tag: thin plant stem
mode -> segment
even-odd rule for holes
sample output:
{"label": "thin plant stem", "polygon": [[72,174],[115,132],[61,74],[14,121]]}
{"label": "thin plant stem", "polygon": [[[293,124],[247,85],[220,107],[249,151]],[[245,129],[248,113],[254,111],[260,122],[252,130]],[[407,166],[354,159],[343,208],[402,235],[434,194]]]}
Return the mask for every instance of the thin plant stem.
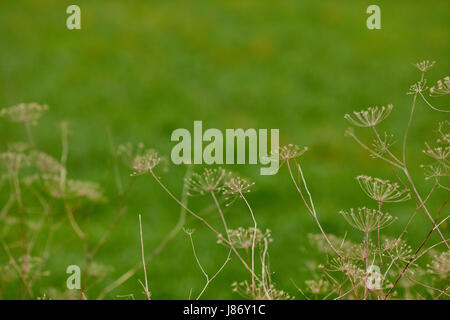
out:
{"label": "thin plant stem", "polygon": [[255,266],[255,250],[256,240],[257,226],[257,222],[252,209],[246,198],[242,193],[243,192],[239,192],[241,197],[244,201],[248,208],[251,214],[253,222],[254,222],[254,230],[252,242],[251,255],[252,255],[251,259],[252,279],[252,296],[254,296],[255,284],[254,272]]}
{"label": "thin plant stem", "polygon": [[33,148],[35,147],[35,143],[32,132],[31,131],[31,126],[29,121],[25,121],[24,124],[26,133],[30,144]]}
{"label": "thin plant stem", "polygon": [[139,214],[139,224],[140,238],[141,252],[142,262],[144,273],[145,281],[144,291],[146,295],[148,300],[151,300],[151,295],[148,288],[148,279],[147,274],[145,257],[144,246],[143,236],[142,227],[141,214]]}
{"label": "thin plant stem", "polygon": [[253,278],[254,276],[256,280],[258,278],[254,272],[248,265],[236,249],[231,241],[228,227],[226,221],[225,216],[224,218],[223,212],[217,199],[213,191],[211,191],[211,195],[218,210],[224,226],[226,234],[227,234],[227,240],[226,242],[241,262],[248,271],[251,272]]}
{"label": "thin plant stem", "polygon": [[[410,175],[408,170],[405,165],[404,172],[409,182],[412,187],[415,194],[420,204],[420,208],[424,211],[427,217],[432,223],[434,228],[436,225],[435,221],[429,212],[424,202],[420,196]],[[440,229],[436,228],[435,230],[437,231],[442,239],[445,243],[447,247],[447,249],[450,249],[450,247]]]}
{"label": "thin plant stem", "polygon": [[266,275],[266,264],[265,260],[267,252],[268,247],[268,243],[266,238],[264,238],[264,248],[262,256],[261,266],[262,270],[261,272],[262,276],[262,282],[261,282],[265,295],[268,300],[271,300],[270,294],[268,292],[266,284],[266,279],[265,281]]}
{"label": "thin plant stem", "polygon": [[228,262],[230,261],[231,249],[229,251],[227,257],[225,261],[214,275],[210,278],[206,271],[204,269],[197,255],[194,243],[193,241],[192,232],[187,232],[187,233],[189,237],[194,256],[198,266],[205,277],[206,279],[206,283],[205,285],[195,300],[199,300],[209,285],[225,267]]}
{"label": "thin plant stem", "polygon": [[436,111],[443,112],[450,112],[450,110],[445,110],[438,108],[435,107],[430,103],[428,101],[422,93],[421,91],[420,93],[419,93],[422,98],[427,105],[431,108]]}
{"label": "thin plant stem", "polygon": [[382,201],[378,201],[378,206],[377,225],[377,237],[379,256],[381,265],[381,269],[383,266],[383,261],[381,251],[381,232],[380,219],[381,213]]}
{"label": "thin plant stem", "polygon": [[295,186],[310,214],[311,214],[325,239],[333,251],[340,257],[341,255],[338,251],[332,244],[322,227],[318,219],[317,215],[312,198],[311,193],[310,193],[305,179],[300,164],[296,163],[297,164],[297,168],[300,173],[302,178],[303,184],[309,197],[310,202],[309,206],[300,188],[297,184],[294,178],[291,167],[289,161],[287,161],[289,174]]}
{"label": "thin plant stem", "polygon": [[[387,299],[390,294],[399,281],[403,276],[411,264],[418,259],[417,255],[422,248],[425,244],[434,230],[435,230],[435,224],[431,230],[430,230],[425,238],[416,250],[413,255],[399,275],[395,281],[393,285],[388,292],[384,297],[384,299]],[[448,200],[449,199],[447,199],[439,211],[438,216],[442,210],[445,206]],[[444,238],[444,243],[447,243],[445,239]]]}
{"label": "thin plant stem", "polygon": [[[392,159],[398,163],[399,165],[403,165],[403,163],[388,149],[390,148],[385,148],[385,151],[390,155]],[[372,126],[373,131],[377,139],[382,146],[383,143],[379,134],[375,126]]]}
{"label": "thin plant stem", "polygon": [[174,196],[155,174],[153,170],[150,170],[150,172],[153,177],[168,195],[174,200],[189,213],[197,219],[201,221],[207,227],[217,235],[221,234],[215,229],[205,220],[201,217],[194,213],[193,211],[186,207],[186,205],[184,204]]}

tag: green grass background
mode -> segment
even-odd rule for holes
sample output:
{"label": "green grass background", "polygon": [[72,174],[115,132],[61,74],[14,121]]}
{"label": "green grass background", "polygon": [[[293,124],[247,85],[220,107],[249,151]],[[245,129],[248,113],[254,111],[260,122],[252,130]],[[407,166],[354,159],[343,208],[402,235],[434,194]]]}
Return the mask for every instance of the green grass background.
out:
{"label": "green grass background", "polygon": [[[418,80],[419,72],[412,64],[424,59],[437,60],[436,66],[428,75],[433,82],[449,74],[449,3],[445,1],[316,1],[312,0],[246,1],[225,0],[169,1],[59,1],[0,1],[0,107],[31,101],[48,104],[50,108],[34,131],[40,148],[57,157],[61,152],[58,122],[68,120],[71,130],[68,166],[70,177],[97,181],[102,183],[111,202],[86,209],[91,215],[86,227],[93,244],[117,214],[114,204],[115,188],[107,131],[111,131],[115,143],[142,142],[168,156],[171,150],[170,133],[177,128],[192,128],[194,120],[203,120],[203,128],[279,128],[281,142],[309,146],[310,151],[301,158],[324,230],[339,235],[360,241],[362,234],[351,230],[338,214],[339,209],[364,205],[373,206],[360,190],[354,178],[358,173],[390,178],[393,174],[386,165],[370,157],[343,134],[348,125],[343,118],[344,114],[364,107],[394,103],[394,112],[381,127],[398,135],[403,132],[411,98],[405,94],[410,85]],[[297,196],[284,167],[276,176],[259,176],[259,166],[241,166],[231,168],[256,182],[254,190],[248,197],[261,227],[272,229],[274,241],[270,249],[274,282],[278,287],[296,295],[291,278],[301,285],[314,276],[307,266],[319,257],[307,240],[307,234],[318,230]],[[139,261],[138,212],[143,215],[146,251],[150,253],[176,223],[179,209],[149,176],[141,176],[127,197],[128,212],[95,260],[113,267],[114,271],[87,293],[94,299],[101,289]],[[192,287],[194,294],[201,289],[204,279],[194,261],[187,237],[181,232],[162,254],[148,267],[151,291],[155,299],[185,299]],[[433,141],[436,124],[445,117],[419,102],[409,142],[410,165],[420,190],[424,193],[430,186],[417,166],[427,160],[421,152],[424,141]],[[82,250],[72,230],[67,228],[58,232],[57,239],[63,246],[51,256],[47,269],[52,273],[39,284],[43,290],[50,286],[64,288],[67,264],[82,264]],[[210,273],[215,272],[226,256],[226,249],[216,245],[214,236],[190,218],[187,225],[198,230],[194,235],[201,261]],[[236,280],[245,280],[246,274],[234,260],[205,292],[204,298],[240,298],[231,291],[230,284]],[[168,173],[161,173],[163,181],[178,195],[181,191],[185,167],[170,165]],[[25,140],[22,130],[2,119],[0,125],[0,149],[4,150],[8,141]],[[385,232],[398,233],[409,217],[414,204],[410,202],[386,207],[400,220]],[[65,28],[66,6],[77,3],[82,9],[82,31],[70,31]],[[410,230],[407,241],[415,248],[428,231],[428,222],[420,216]],[[250,217],[242,204],[236,204],[227,214],[231,226],[251,225]],[[366,29],[366,9],[371,3],[381,6],[382,30]],[[132,293],[143,299],[138,281],[144,275],[140,272],[107,297]],[[197,199],[189,204],[197,210],[209,205],[208,199]],[[9,288],[4,298],[14,298],[16,288]],[[130,170],[121,166],[122,175],[125,182]],[[441,202],[435,200],[431,209],[436,211]],[[211,220],[219,227],[217,216]],[[441,192],[436,199],[447,196]],[[359,130],[363,137],[370,136]]]}

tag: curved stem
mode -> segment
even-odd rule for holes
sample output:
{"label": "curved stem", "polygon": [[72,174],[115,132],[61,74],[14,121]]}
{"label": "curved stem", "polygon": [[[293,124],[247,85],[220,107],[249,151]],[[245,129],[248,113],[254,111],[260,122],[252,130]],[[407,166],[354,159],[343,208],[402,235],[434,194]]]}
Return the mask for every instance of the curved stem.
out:
{"label": "curved stem", "polygon": [[252,257],[251,265],[252,273],[252,296],[254,296],[255,284],[254,274],[255,260],[255,248],[256,240],[257,226],[257,222],[254,215],[253,211],[244,195],[240,191],[240,195],[246,204],[251,214],[253,222],[254,222],[254,230],[252,242],[252,253],[251,251]]}
{"label": "curved stem", "polygon": [[338,250],[334,247],[323,229],[318,219],[317,215],[312,198],[311,193],[310,193],[300,165],[297,162],[296,164],[301,176],[306,191],[309,197],[310,202],[309,206],[299,186],[295,180],[293,176],[292,170],[289,161],[287,161],[289,174],[296,188],[309,212],[313,217],[320,231],[331,248],[340,258],[342,256],[341,255]]}
{"label": "curved stem", "polygon": [[[386,147],[385,149],[387,153],[391,156],[393,160],[395,160],[398,164],[403,165],[401,161]],[[377,140],[381,143],[379,144],[383,144],[383,142],[380,137],[377,130],[376,129],[374,125],[372,128],[377,138]]]}
{"label": "curved stem", "polygon": [[151,169],[150,172],[153,177],[164,190],[167,194],[189,213],[193,216],[199,220],[212,231],[217,235],[221,234],[215,229],[204,219],[196,214],[191,210],[181,201],[176,198],[161,181]]}
{"label": "curved stem", "polygon": [[254,272],[248,265],[236,249],[232,243],[230,238],[229,231],[223,212],[217,199],[213,191],[210,191],[211,195],[218,210],[224,226],[226,234],[227,234],[227,243],[231,249],[235,254],[244,266],[252,275],[256,279],[260,281]]}
{"label": "curved stem", "polygon": [[436,111],[443,112],[450,112],[450,110],[446,110],[440,109],[435,107],[430,103],[428,101],[422,93],[421,92],[419,93],[422,98],[427,105],[431,108]]}

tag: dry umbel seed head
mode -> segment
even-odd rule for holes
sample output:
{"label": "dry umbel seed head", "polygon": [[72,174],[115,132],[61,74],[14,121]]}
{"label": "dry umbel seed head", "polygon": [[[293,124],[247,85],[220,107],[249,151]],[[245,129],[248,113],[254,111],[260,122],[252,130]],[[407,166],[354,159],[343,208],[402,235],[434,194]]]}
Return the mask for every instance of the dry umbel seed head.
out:
{"label": "dry umbel seed head", "polygon": [[192,196],[199,195],[203,195],[208,194],[212,192],[217,192],[221,190],[224,185],[228,180],[231,176],[231,173],[221,168],[216,168],[212,169],[208,168],[204,168],[203,173],[193,173],[191,178],[185,180],[188,188],[188,195]]}
{"label": "dry umbel seed head", "polygon": [[442,177],[446,177],[450,176],[450,172],[449,172],[448,168],[438,163],[437,164],[423,165],[420,167],[424,169],[425,180],[434,179],[438,179]]}
{"label": "dry umbel seed head", "polygon": [[436,61],[425,60],[416,64],[416,67],[422,72],[426,72],[430,69],[435,65]]}
{"label": "dry umbel seed head", "polygon": [[450,144],[450,122],[446,120],[447,121],[440,122],[439,125],[438,129],[439,137],[437,140],[437,143],[446,144]]}
{"label": "dry umbel seed head", "polygon": [[360,127],[373,127],[375,126],[388,117],[391,112],[393,108],[393,104],[388,104],[387,107],[383,106],[379,107],[378,106],[374,107],[370,107],[367,109],[359,111],[353,111],[353,118],[350,114],[345,114],[344,118],[354,125]]}
{"label": "dry umbel seed head", "polygon": [[363,232],[368,233],[377,230],[378,226],[381,229],[388,226],[395,220],[392,216],[387,213],[375,210],[376,209],[370,209],[363,207],[356,210],[352,208],[347,211],[342,210],[339,212],[347,221],[351,226]]}
{"label": "dry umbel seed head", "polygon": [[254,185],[254,182],[251,182],[247,179],[239,177],[235,177],[228,180],[230,181],[225,182],[224,186],[222,189],[222,193],[225,195],[238,195],[250,192],[250,188]]}
{"label": "dry umbel seed head", "polygon": [[221,189],[223,195],[225,196],[226,206],[231,206],[234,202],[234,201],[240,197],[244,197],[244,194],[250,192],[250,188],[255,184],[244,178],[239,177],[235,177],[225,182],[224,186]]}
{"label": "dry umbel seed head", "polygon": [[324,294],[328,292],[330,285],[330,284],[327,280],[321,279],[317,280],[309,280],[305,281],[305,283],[308,289],[311,293],[315,295]]}
{"label": "dry umbel seed head", "polygon": [[69,198],[84,198],[92,202],[101,202],[105,200],[102,189],[98,183],[89,181],[72,180],[68,180],[66,188],[66,196]]}
{"label": "dry umbel seed head", "polygon": [[148,149],[142,154],[135,157],[132,168],[134,169],[134,171],[131,176],[134,176],[141,175],[149,172],[160,163],[161,159],[161,158],[156,151],[152,149]]}
{"label": "dry umbel seed head", "polygon": [[232,291],[237,293],[241,296],[245,298],[252,298],[256,300],[268,300],[266,299],[275,300],[291,300],[296,298],[291,296],[286,292],[282,290],[278,290],[271,284],[263,286],[263,284],[259,282],[256,285],[254,289],[252,284],[247,281],[240,282],[232,282]]}
{"label": "dry umbel seed head", "polygon": [[40,105],[36,103],[22,103],[17,105],[7,108],[0,110],[0,116],[5,116],[9,117],[11,121],[16,122],[20,122],[29,124],[36,125],[43,112],[48,110],[48,105]]}
{"label": "dry umbel seed head", "polygon": [[60,163],[60,162],[51,156],[43,152],[38,151],[34,151],[30,154],[36,167],[40,172],[47,173],[58,173],[65,170],[65,169]]}
{"label": "dry umbel seed head", "polygon": [[395,261],[401,261],[407,263],[410,259],[412,256],[412,250],[411,248],[404,240],[400,239],[385,239],[385,241],[382,249],[384,253],[384,255],[392,259],[395,259]]}
{"label": "dry umbel seed head", "polygon": [[364,278],[365,272],[349,259],[340,258],[334,257],[328,264],[326,268],[326,270],[334,272],[343,272],[345,273],[352,278],[354,282],[358,282],[362,279]]}
{"label": "dry umbel seed head", "polygon": [[[260,247],[264,246],[265,240],[267,243],[271,243],[273,240],[271,236],[271,230],[267,229],[264,233],[258,228],[256,230],[256,237],[255,234],[255,230],[253,227],[247,228],[240,227],[237,229],[229,229],[228,234],[231,244],[236,248],[241,248],[246,249],[251,248],[253,243],[253,239],[255,239],[255,246]],[[225,242],[223,236],[219,234],[217,242],[218,244],[222,244],[228,246],[228,243]]]}
{"label": "dry umbel seed head", "polygon": [[41,187],[47,193],[52,197],[58,199],[62,199],[64,198],[73,200],[78,199],[84,199],[93,202],[102,202],[106,200],[103,194],[103,191],[101,187],[98,183],[90,181],[84,181],[69,179],[62,183],[60,175],[52,173],[40,173],[42,174],[33,175],[29,177],[24,182],[28,184],[35,183]]}
{"label": "dry umbel seed head", "polygon": [[429,143],[425,143],[426,148],[427,149],[422,151],[428,156],[434,159],[439,162],[445,162],[448,157],[450,153],[450,146],[442,147],[431,148],[428,144]]}
{"label": "dry umbel seed head", "polygon": [[427,272],[429,273],[438,275],[440,279],[448,279],[448,278],[450,271],[450,251],[446,251],[439,254],[433,254],[434,257],[430,264],[427,265],[428,268]]}
{"label": "dry umbel seed head", "polygon": [[14,172],[18,170],[23,167],[27,167],[32,165],[32,158],[28,151],[28,144],[20,142],[16,142],[18,143],[13,143],[8,145],[8,149],[6,152],[0,153],[0,164],[5,168]]}
{"label": "dry umbel seed head", "polygon": [[426,79],[419,81],[416,83],[410,86],[409,90],[406,95],[410,95],[419,94],[427,90],[428,88],[426,84]]}
{"label": "dry umbel seed head", "polygon": [[273,156],[278,157],[280,162],[284,163],[292,159],[298,158],[299,157],[303,155],[308,149],[308,147],[305,147],[301,148],[298,146],[293,144],[290,144],[282,146],[279,149],[274,152]]}
{"label": "dry umbel seed head", "polygon": [[[384,137],[380,137],[380,139],[374,139],[373,144],[372,142],[373,149],[376,153],[377,155],[382,156],[386,154],[389,150],[392,145],[397,141],[394,140],[394,136],[393,134],[389,134],[385,132]],[[371,157],[376,157],[376,155],[371,154]]]}
{"label": "dry umbel seed head", "polygon": [[440,80],[437,81],[437,85],[434,86],[430,88],[430,96],[435,97],[437,97],[445,95],[450,93],[450,77],[448,76],[447,75],[444,79]]}
{"label": "dry umbel seed head", "polygon": [[410,199],[409,190],[401,189],[397,183],[392,183],[388,180],[384,180],[377,178],[375,178],[368,176],[361,175],[356,177],[356,178],[362,189],[366,194],[369,197],[379,202],[401,202]]}

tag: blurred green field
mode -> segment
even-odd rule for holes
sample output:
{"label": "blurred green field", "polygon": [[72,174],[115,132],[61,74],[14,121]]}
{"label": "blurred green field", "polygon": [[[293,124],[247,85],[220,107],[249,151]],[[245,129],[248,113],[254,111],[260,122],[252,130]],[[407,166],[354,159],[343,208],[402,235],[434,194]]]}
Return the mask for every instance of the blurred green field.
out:
{"label": "blurred green field", "polygon": [[[412,64],[425,59],[438,61],[427,77],[434,81],[448,75],[450,50],[449,33],[450,3],[445,1],[333,1],[323,0],[237,1],[233,0],[163,1],[75,1],[82,9],[82,30],[70,31],[65,28],[66,7],[74,1],[17,1],[0,2],[0,108],[31,101],[49,105],[50,109],[33,131],[41,149],[57,157],[61,151],[58,123],[67,120],[71,130],[68,166],[70,177],[101,182],[111,202],[87,208],[91,216],[86,227],[93,244],[116,216],[116,189],[108,136],[109,129],[115,143],[142,142],[168,156],[171,150],[170,133],[177,128],[192,128],[194,120],[202,120],[205,128],[279,128],[281,142],[310,147],[302,161],[323,227],[328,232],[360,240],[362,235],[352,230],[338,214],[340,209],[373,204],[364,196],[354,178],[358,173],[392,179],[392,172],[385,164],[371,158],[343,134],[348,125],[343,118],[344,114],[364,107],[394,103],[394,112],[381,126],[399,136],[404,130],[411,99],[406,93],[410,85],[418,81],[419,73]],[[259,176],[259,166],[244,166],[229,168],[257,182],[249,197],[261,228],[271,228],[274,241],[270,249],[273,278],[278,287],[298,296],[290,278],[300,285],[314,276],[308,266],[319,257],[308,242],[307,235],[318,231],[299,198],[284,167],[276,176]],[[129,210],[95,261],[115,268],[102,282],[88,290],[88,297],[95,298],[103,288],[140,261],[138,214],[142,213],[146,252],[151,252],[177,222],[179,209],[149,176],[140,176],[125,200]],[[182,231],[148,267],[150,287],[154,299],[184,299],[201,289],[204,279],[194,260],[187,237]],[[418,106],[409,140],[409,165],[423,194],[432,184],[424,181],[419,165],[427,160],[422,151],[424,141],[434,141],[436,125],[445,116],[431,110],[421,102]],[[64,288],[67,264],[83,264],[81,247],[71,228],[59,230],[56,240],[62,245],[51,256],[47,269],[52,274],[38,286]],[[187,226],[197,230],[194,236],[201,261],[210,273],[219,268],[228,251],[217,245],[213,234],[189,218]],[[203,298],[216,299],[240,298],[230,290],[231,283],[247,276],[237,261],[232,261],[205,293]],[[385,232],[398,235],[415,205],[410,202],[386,206],[399,220]],[[22,129],[0,118],[0,150],[5,150],[7,142],[25,140]],[[181,193],[185,167],[169,164],[169,171],[159,175],[176,194]],[[137,298],[144,298],[138,280],[144,276],[140,273],[109,294],[108,298],[134,293]],[[408,241],[415,248],[428,232],[428,222],[421,214],[409,230]],[[381,5],[382,30],[370,31],[365,27],[366,7],[371,4]],[[227,211],[231,226],[250,225],[251,219],[243,205],[237,204]],[[206,199],[195,199],[188,204],[197,210],[212,204]],[[3,298],[15,297],[17,288],[8,288]],[[122,165],[121,176],[127,182],[130,170]],[[434,202],[429,206],[435,212],[442,202]],[[219,227],[218,216],[209,217]],[[445,198],[446,194],[440,191],[435,197]],[[1,251],[0,262],[7,258]],[[399,150],[399,141],[393,149]]]}

